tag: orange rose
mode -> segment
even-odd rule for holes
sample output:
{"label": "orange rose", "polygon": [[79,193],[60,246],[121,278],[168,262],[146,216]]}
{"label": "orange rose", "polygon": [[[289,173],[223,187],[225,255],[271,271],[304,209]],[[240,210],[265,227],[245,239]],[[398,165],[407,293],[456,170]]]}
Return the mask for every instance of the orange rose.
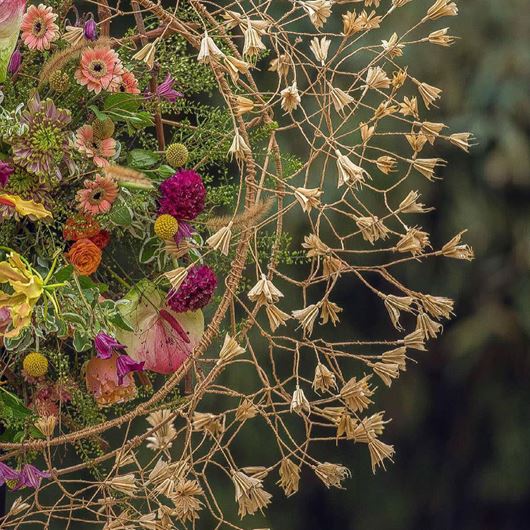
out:
{"label": "orange rose", "polygon": [[73,244],[66,256],[77,272],[81,275],[89,275],[94,273],[97,269],[101,261],[102,250],[90,240],[85,238],[84,239],[80,239]]}

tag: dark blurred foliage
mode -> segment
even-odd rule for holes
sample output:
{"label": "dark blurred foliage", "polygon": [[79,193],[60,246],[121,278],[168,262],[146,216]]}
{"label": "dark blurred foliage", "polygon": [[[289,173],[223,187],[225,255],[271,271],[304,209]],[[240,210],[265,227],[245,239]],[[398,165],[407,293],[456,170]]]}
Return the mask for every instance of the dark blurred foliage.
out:
{"label": "dark blurred foliage", "polygon": [[[437,208],[428,221],[434,244],[441,244],[465,226],[470,230],[465,236],[475,249],[477,259],[470,264],[449,260],[427,263],[400,272],[417,290],[455,298],[457,317],[418,359],[391,389],[380,392],[378,406],[393,418],[384,439],[396,446],[396,463],[372,477],[367,453],[362,447],[342,446],[334,458],[351,468],[352,476],[345,491],[328,491],[311,476],[304,476],[302,491],[291,499],[273,503],[268,524],[274,529],[305,530],[311,529],[344,530],[400,529],[516,530],[529,528],[530,482],[530,384],[530,274],[530,98],[530,19],[527,1],[468,0],[459,3],[460,17],[441,20],[440,27],[451,26],[451,34],[461,37],[449,50],[431,46],[404,56],[415,76],[445,90],[440,108],[429,120],[446,122],[453,130],[474,132],[478,143],[469,154],[439,146],[439,155],[449,161],[439,183],[421,189],[427,202]],[[354,286],[337,301],[356,324],[339,332],[357,334],[360,326],[376,326],[365,317],[378,302]],[[417,15],[426,8],[421,0],[405,6]]]}

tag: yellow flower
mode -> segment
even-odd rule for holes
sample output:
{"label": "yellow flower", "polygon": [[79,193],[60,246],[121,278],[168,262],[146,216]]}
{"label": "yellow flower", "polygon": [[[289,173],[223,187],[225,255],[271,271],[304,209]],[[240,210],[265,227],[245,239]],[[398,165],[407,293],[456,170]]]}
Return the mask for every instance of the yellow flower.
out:
{"label": "yellow flower", "polygon": [[48,359],[42,354],[38,352],[32,352],[25,356],[23,362],[23,366],[24,370],[29,376],[37,378],[43,376],[47,373],[48,369]]}
{"label": "yellow flower", "polygon": [[24,200],[18,196],[4,193],[0,193],[0,204],[4,204],[15,208],[16,212],[21,215],[28,216],[33,219],[38,219],[51,218],[52,214],[41,204],[37,203],[32,200]]}
{"label": "yellow flower", "polygon": [[34,273],[24,262],[17,253],[12,252],[6,261],[0,262],[0,284],[5,283],[9,284],[13,292],[9,293],[0,291],[0,308],[8,308],[10,311],[13,329],[3,334],[7,338],[18,336],[23,329],[31,324],[31,315],[34,307],[43,292],[44,286],[43,280],[39,275]]}
{"label": "yellow flower", "polygon": [[156,220],[154,225],[154,229],[155,233],[160,239],[165,240],[170,240],[174,237],[178,230],[178,221],[172,216],[168,214],[161,214]]}

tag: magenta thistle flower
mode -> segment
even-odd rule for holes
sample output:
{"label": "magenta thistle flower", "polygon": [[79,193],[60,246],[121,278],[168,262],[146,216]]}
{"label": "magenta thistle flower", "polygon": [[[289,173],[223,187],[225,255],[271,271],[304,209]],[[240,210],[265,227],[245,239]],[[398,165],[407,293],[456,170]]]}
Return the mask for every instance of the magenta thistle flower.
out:
{"label": "magenta thistle flower", "polygon": [[18,480],[19,478],[19,473],[7,465],[2,462],[0,462],[0,486],[4,484],[6,481],[11,480]]}
{"label": "magenta thistle flower", "polygon": [[192,170],[179,170],[171,177],[162,182],[160,187],[161,197],[159,201],[160,207],[159,212],[162,214],[170,214],[178,220],[191,221],[203,211],[205,204],[206,190],[199,174]]}
{"label": "magenta thistle flower", "polygon": [[7,184],[10,176],[14,171],[10,164],[6,163],[7,162],[0,161],[0,188],[5,187]]}
{"label": "magenta thistle flower", "polygon": [[15,163],[26,168],[28,172],[41,176],[49,176],[54,175],[60,179],[61,175],[60,166],[64,163],[70,166],[68,132],[67,127],[71,120],[71,115],[69,110],[57,108],[51,99],[42,100],[36,95],[28,103],[27,107],[22,113],[20,120],[21,124],[26,126],[27,130],[20,136],[15,139],[12,146]]}
{"label": "magenta thistle flower", "polygon": [[14,76],[19,70],[21,66],[22,60],[22,54],[18,48],[12,53],[8,66],[8,73],[12,76]]}
{"label": "magenta thistle flower", "polygon": [[171,102],[175,102],[177,98],[183,97],[182,93],[178,92],[173,88],[174,80],[168,72],[165,80],[161,83],[160,83],[156,89],[155,95],[159,98]]}
{"label": "magenta thistle flower", "polygon": [[126,347],[111,336],[103,332],[99,332],[94,339],[94,346],[97,352],[97,356],[101,359],[109,359],[115,351],[124,350]]}
{"label": "magenta thistle flower", "polygon": [[181,312],[194,311],[205,307],[211,300],[217,285],[217,279],[215,274],[211,268],[205,265],[195,266],[190,269],[186,278],[180,286],[178,290],[171,289],[168,294],[167,301],[170,307],[176,312]]}
{"label": "magenta thistle flower", "polygon": [[39,489],[40,485],[43,478],[50,478],[50,472],[42,471],[30,464],[25,464],[22,468],[18,476],[18,481],[13,489],[16,490],[20,489],[24,487],[30,487],[34,489]]}
{"label": "magenta thistle flower", "polygon": [[135,362],[130,356],[126,354],[121,354],[118,358],[116,362],[118,385],[122,386],[125,376],[131,372],[138,371],[143,371],[144,367],[145,361],[139,362]]}

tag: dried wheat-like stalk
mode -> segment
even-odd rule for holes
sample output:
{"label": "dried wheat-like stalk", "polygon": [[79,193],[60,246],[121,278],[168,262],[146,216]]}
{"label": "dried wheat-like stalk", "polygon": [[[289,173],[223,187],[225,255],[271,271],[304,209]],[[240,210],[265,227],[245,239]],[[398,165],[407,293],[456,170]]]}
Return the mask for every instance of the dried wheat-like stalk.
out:
{"label": "dried wheat-like stalk", "polygon": [[[3,522],[2,528],[69,528],[84,520],[107,530],[194,527],[200,517],[204,528],[243,528],[235,521],[228,521],[217,488],[231,488],[241,517],[268,509],[274,482],[289,496],[299,491],[301,469],[310,468],[326,487],[342,487],[350,472],[332,454],[337,439],[365,444],[374,471],[393,459],[394,447],[383,440],[387,420],[376,404],[377,386],[394,384],[412,356],[442,331],[442,322],[453,314],[452,300],[417,291],[400,279],[396,270],[436,258],[472,259],[473,252],[459,234],[441,248],[433,248],[420,219],[431,209],[422,204],[417,189],[422,178],[434,182],[444,161],[436,156],[435,145],[444,141],[468,150],[470,134],[446,132],[446,125],[428,121],[426,110],[440,102],[442,90],[414,77],[414,67],[403,62],[411,46],[449,46],[454,38],[435,21],[458,14],[454,1],[425,2],[424,16],[399,35],[392,28],[411,0],[294,1],[276,3],[271,0],[189,1],[204,26],[189,24],[151,0],[137,0],[141,12],[157,16],[162,26],[185,37],[197,58],[211,67],[233,122],[231,153],[238,162],[241,201],[233,216],[209,221],[215,232],[210,240],[211,252],[235,252],[223,297],[194,355],[150,398],[131,412],[92,428],[25,444],[0,444],[6,458],[31,449],[44,452],[53,477],[33,496],[22,495]],[[334,300],[338,288],[354,283],[381,299],[381,313],[372,317],[393,327],[391,338],[334,342],[320,333],[348,318]],[[113,462],[108,474],[95,481],[79,474],[89,463],[64,468],[54,460],[55,448],[97,435],[113,441],[113,448],[91,463]],[[277,264],[281,235],[293,219],[303,219],[305,238],[300,244],[310,264],[303,276]],[[267,444],[274,447],[267,461],[240,461],[235,446],[239,435],[255,427],[268,432]],[[191,371],[196,376],[195,388],[170,411],[156,406]],[[304,146],[304,162],[287,180],[282,172],[282,155],[289,142]],[[257,233],[273,229],[277,242],[267,263],[257,260],[248,268],[249,258],[258,256]],[[271,125],[266,155],[252,151],[248,130],[262,123]],[[124,11],[101,2],[105,27]],[[329,440],[329,463],[313,457],[314,446]],[[222,344],[214,348],[220,330],[232,317],[232,325]],[[299,308],[289,314],[284,303],[286,292]],[[245,295],[239,290],[244,275],[251,287]],[[341,32],[330,32],[341,21]]]}

